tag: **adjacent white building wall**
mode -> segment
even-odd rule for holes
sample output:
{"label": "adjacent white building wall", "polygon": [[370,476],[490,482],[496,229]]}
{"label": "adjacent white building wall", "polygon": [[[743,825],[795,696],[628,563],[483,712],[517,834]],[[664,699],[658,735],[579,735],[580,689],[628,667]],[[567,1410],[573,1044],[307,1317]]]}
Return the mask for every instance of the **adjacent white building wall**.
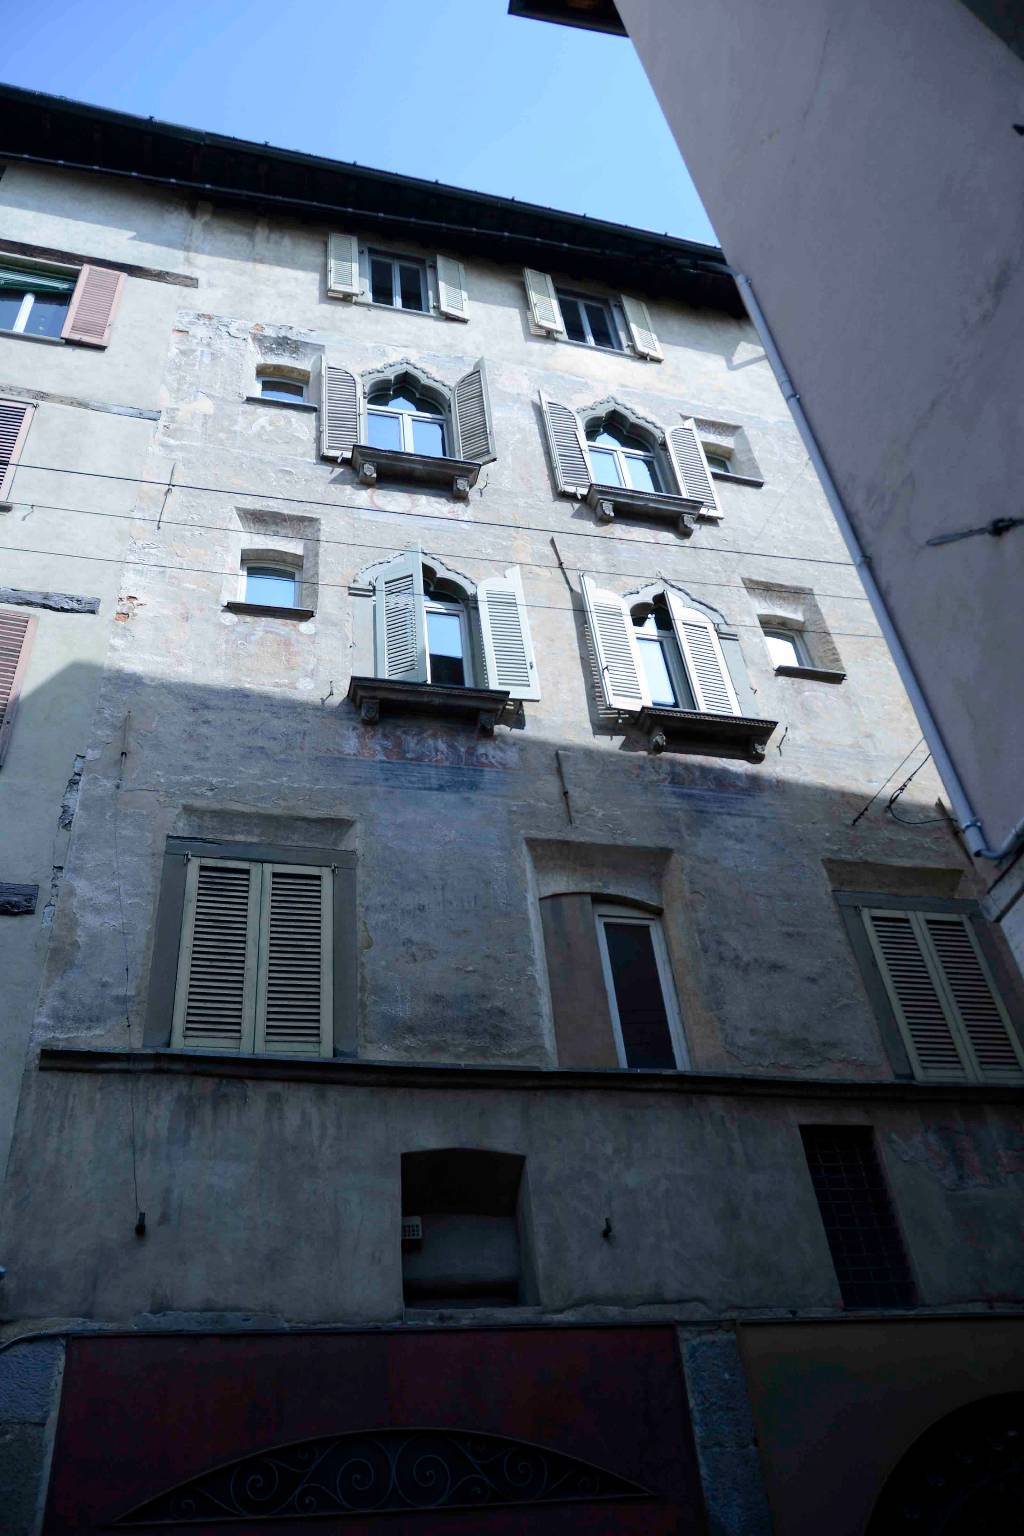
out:
{"label": "adjacent white building wall", "polygon": [[1024,605],[1020,600],[1024,529],[933,547],[928,538],[1020,514],[1024,443],[1019,427],[1022,372],[1024,205],[1019,195],[1024,141],[1012,126],[1024,120],[1024,65],[960,0],[867,0],[853,8],[836,0],[730,0],[619,0],[619,8],[732,266],[749,276],[949,749],[990,845],[1000,844],[1024,813],[1020,769],[1024,741],[1019,676],[1024,650]]}

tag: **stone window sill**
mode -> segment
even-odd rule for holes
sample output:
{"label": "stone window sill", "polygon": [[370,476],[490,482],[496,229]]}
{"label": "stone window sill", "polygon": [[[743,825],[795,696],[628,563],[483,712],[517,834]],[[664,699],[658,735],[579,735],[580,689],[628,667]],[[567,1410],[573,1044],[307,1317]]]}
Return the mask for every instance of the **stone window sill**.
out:
{"label": "stone window sill", "polygon": [[310,609],[258,604],[239,601],[228,601],[223,606],[223,610],[242,615],[290,620],[296,622],[305,622],[315,617],[315,610]]}
{"label": "stone window sill", "polygon": [[491,735],[499,718],[509,703],[509,691],[435,685],[427,683],[410,683],[370,677],[351,677],[347,698],[359,709],[363,723],[373,724],[378,721],[382,712],[413,712],[456,717],[474,717],[482,734]]}
{"label": "stone window sill", "polygon": [[476,484],[481,467],[479,463],[447,457],[438,457],[356,444],[352,451],[352,464],[362,484],[373,486],[380,480],[392,480],[406,483],[445,486],[457,499],[467,499],[471,488]]}
{"label": "stone window sill", "polygon": [[656,754],[666,751],[695,752],[710,755],[742,756],[753,762],[761,762],[765,756],[766,745],[777,725],[773,720],[647,706],[632,717],[638,729],[648,735],[650,751]]}
{"label": "stone window sill", "polygon": [[838,684],[844,682],[846,675],[845,671],[820,668],[809,666],[783,664],[775,667],[775,676],[780,677],[791,677],[833,684]]}
{"label": "stone window sill", "polygon": [[758,477],[742,475],[737,473],[721,471],[713,468],[710,470],[713,479],[725,481],[756,488],[763,488],[764,480]]}
{"label": "stone window sill", "polygon": [[5,329],[0,329],[0,336],[21,341],[60,346],[67,344],[65,338],[36,335],[32,335]]}
{"label": "stone window sill", "polygon": [[611,522],[620,514],[646,516],[675,523],[680,534],[686,536],[692,535],[695,518],[702,512],[702,504],[698,499],[659,492],[650,492],[596,483],[591,483],[585,501],[595,512],[600,522]]}
{"label": "stone window sill", "polygon": [[316,403],[304,400],[294,399],[287,400],[248,394],[244,397],[245,403],[252,403],[263,406],[297,410],[309,413],[317,413],[318,407]]}

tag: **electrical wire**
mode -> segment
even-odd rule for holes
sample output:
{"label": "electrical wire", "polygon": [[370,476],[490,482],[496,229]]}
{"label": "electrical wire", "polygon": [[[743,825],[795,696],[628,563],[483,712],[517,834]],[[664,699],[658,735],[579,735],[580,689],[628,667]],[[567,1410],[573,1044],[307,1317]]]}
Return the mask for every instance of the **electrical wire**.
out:
{"label": "electrical wire", "polygon": [[851,828],[856,826],[888,784],[910,759],[924,740],[923,734],[897,766],[878,787],[850,823]]}
{"label": "electrical wire", "polygon": [[[165,518],[162,513],[155,518],[134,512],[121,513],[35,501],[14,501],[9,504],[35,510],[59,512],[154,525],[158,531],[171,528],[238,536],[239,526],[209,524]],[[321,536],[313,538],[302,535],[302,542],[307,544],[370,549],[380,551],[395,551],[399,546],[368,541]],[[730,582],[687,577],[687,586],[711,587],[741,591],[748,590],[743,582]],[[437,558],[487,560],[501,564],[491,556],[479,556],[464,550],[455,552],[432,547],[429,553]],[[816,590],[815,597],[839,600],[867,602],[866,594],[824,592]],[[559,571],[558,563],[533,561],[516,556],[516,564],[533,569]],[[588,574],[619,577],[627,573],[587,564]],[[458,522],[452,526],[471,527],[475,525]],[[637,540],[629,542],[650,542]]]}
{"label": "electrical wire", "polygon": [[[188,574],[200,574],[214,576],[223,579],[235,573],[226,570],[182,565],[173,565],[131,558],[123,555],[111,556],[93,555],[71,550],[46,550],[0,544],[0,551],[17,554],[28,554],[52,558],[60,558]],[[825,628],[804,628],[802,634],[827,634],[835,637],[885,641],[881,633],[839,631]],[[576,613],[572,605],[526,602],[522,605],[530,610]],[[318,589],[350,590],[351,582],[316,581]],[[729,628],[743,628],[760,631],[763,627],[758,623],[729,622]],[[404,552],[400,546],[394,546],[396,553]]]}
{"label": "electrical wire", "polygon": [[[308,497],[288,496],[263,490],[252,491],[174,481],[173,489],[297,505],[328,508],[334,512],[360,511],[379,516],[397,516],[409,521],[419,520],[438,521],[451,525],[454,519],[448,514],[413,512],[397,508],[386,508],[363,503],[347,503]],[[545,526],[474,517],[465,526],[501,528],[505,532],[535,532],[543,534],[621,542],[665,549],[665,544],[650,539],[624,538],[615,532],[567,529],[563,526]],[[807,555],[788,555],[765,551],[702,543],[689,549],[687,553],[715,553],[738,556],[854,568],[853,561]],[[146,486],[166,493],[167,481],[111,473],[33,464],[20,460],[15,468]]]}
{"label": "electrical wire", "polygon": [[921,819],[909,819],[898,815],[894,808],[896,802],[902,795],[917,774],[932,757],[930,751],[922,761],[893,793],[890,797],[886,808],[888,813],[894,820],[902,825],[913,827],[925,826],[947,821],[944,816]]}

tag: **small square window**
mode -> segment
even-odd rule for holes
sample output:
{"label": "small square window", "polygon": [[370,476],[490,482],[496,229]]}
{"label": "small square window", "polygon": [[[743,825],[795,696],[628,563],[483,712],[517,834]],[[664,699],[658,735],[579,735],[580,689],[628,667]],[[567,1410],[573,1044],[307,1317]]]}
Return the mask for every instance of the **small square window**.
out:
{"label": "small square window", "polygon": [[299,606],[299,575],[294,569],[252,564],[245,567],[245,602],[256,605],[281,608],[295,608]]}
{"label": "small square window", "polygon": [[571,341],[606,349],[623,351],[618,329],[610,304],[603,300],[558,289],[556,293],[567,337]]}
{"label": "small square window", "polygon": [[31,336],[60,338],[77,280],[75,276],[25,268],[0,267],[0,330]]}
{"label": "small square window", "polygon": [[259,384],[261,398],[288,402],[306,400],[306,384],[300,381],[271,374],[260,375]]}
{"label": "small square window", "polygon": [[731,459],[723,453],[705,448],[705,456],[710,470],[722,473],[733,473]]}
{"label": "small square window", "polygon": [[370,252],[370,300],[375,304],[425,313],[429,308],[429,294],[426,263],[415,258],[395,256],[379,252]]}
{"label": "small square window", "polygon": [[774,667],[808,667],[812,665],[803,635],[798,630],[780,629],[764,629],[765,641]]}

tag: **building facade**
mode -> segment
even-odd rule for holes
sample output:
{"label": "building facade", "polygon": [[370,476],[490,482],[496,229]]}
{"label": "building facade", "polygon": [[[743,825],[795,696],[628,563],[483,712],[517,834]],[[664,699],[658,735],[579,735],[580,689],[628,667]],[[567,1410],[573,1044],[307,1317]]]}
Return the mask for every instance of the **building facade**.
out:
{"label": "building facade", "polygon": [[1024,754],[1020,712],[1012,707],[1024,636],[1019,590],[1024,530],[1017,491],[1024,466],[1015,410],[1021,387],[1019,336],[1024,320],[1020,201],[1002,194],[1020,171],[1024,38],[1020,7],[983,0],[912,0],[895,10],[880,0],[855,8],[812,0],[770,7],[699,0],[509,0],[513,13],[629,33],[732,267],[746,278],[834,486],[837,501],[866,557],[907,683],[918,693],[922,728],[988,892],[987,911],[1002,924],[1019,963],[1024,959],[1024,807],[1017,765]]}
{"label": "building facade", "polygon": [[[955,1419],[979,1399],[1020,1393],[1020,984],[924,765],[889,817],[876,793],[915,757],[916,721],[755,335],[715,249],[7,91],[8,155],[2,257],[20,317],[85,269],[120,274],[88,313],[105,347],[7,329],[1,409],[36,408],[9,451],[1,623],[36,614],[58,634],[50,661],[7,640],[20,695],[0,778],[5,830],[37,821],[37,844],[4,843],[11,884],[42,883],[52,822],[71,822],[52,909],[2,919],[21,947],[4,1068],[21,1090],[4,1198],[0,1418],[5,1493],[14,1531],[300,1529],[328,1515],[346,1532],[843,1532],[896,1530],[965,1438],[991,1458],[1002,1420]],[[35,601],[50,591],[100,598],[84,642],[81,617]],[[64,801],[68,750],[85,759],[72,805]]]}

